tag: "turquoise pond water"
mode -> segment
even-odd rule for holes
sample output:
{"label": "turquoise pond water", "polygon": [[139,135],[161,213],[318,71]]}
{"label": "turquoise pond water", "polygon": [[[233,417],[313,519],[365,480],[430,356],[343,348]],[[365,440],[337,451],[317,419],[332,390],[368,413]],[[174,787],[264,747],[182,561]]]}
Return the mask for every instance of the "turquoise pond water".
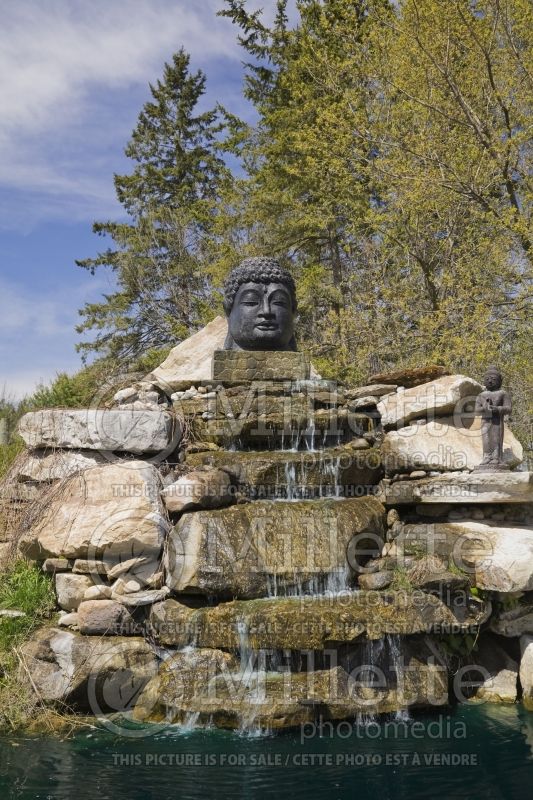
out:
{"label": "turquoise pond water", "polygon": [[271,736],[253,737],[215,730],[184,731],[168,728],[148,737],[135,728],[126,736],[107,730],[86,730],[66,740],[50,737],[5,737],[1,739],[0,799],[5,800],[145,800],[224,798],[312,798],[316,800],[354,798],[361,800],[436,798],[533,799],[533,716],[518,707],[487,706],[462,706],[446,715],[418,716],[406,722],[399,721],[356,727],[343,723],[335,732],[325,726],[321,737],[309,726],[301,732]]}

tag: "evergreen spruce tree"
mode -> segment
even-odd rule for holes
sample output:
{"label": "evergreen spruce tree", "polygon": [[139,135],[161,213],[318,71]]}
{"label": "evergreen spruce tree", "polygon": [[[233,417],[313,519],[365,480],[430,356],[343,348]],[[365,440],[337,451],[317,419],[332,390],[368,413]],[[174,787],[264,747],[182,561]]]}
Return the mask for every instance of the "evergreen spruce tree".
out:
{"label": "evergreen spruce tree", "polygon": [[96,331],[96,338],[78,346],[84,356],[93,351],[125,366],[150,350],[158,350],[180,341],[205,322],[211,313],[210,287],[207,269],[209,244],[222,185],[229,180],[229,173],[219,152],[218,140],[225,123],[223,110],[216,108],[200,113],[196,107],[205,90],[205,75],[201,72],[190,74],[188,55],[181,49],[164,67],[163,78],[150,87],[152,98],[142,109],[125,154],[136,163],[131,175],[115,175],[116,196],[129,216],[125,222],[96,222],[93,227],[94,233],[111,237],[114,245],[94,258],[75,262],[93,273],[102,266],[113,270],[117,291],[104,297],[103,302],[87,304],[80,314],[84,319],[77,332]]}

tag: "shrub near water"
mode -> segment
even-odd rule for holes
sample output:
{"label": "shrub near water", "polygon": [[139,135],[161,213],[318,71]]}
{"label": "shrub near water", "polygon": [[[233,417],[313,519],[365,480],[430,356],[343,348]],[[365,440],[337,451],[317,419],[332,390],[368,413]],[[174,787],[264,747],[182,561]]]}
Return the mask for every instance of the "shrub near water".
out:
{"label": "shrub near water", "polygon": [[35,709],[36,701],[27,684],[20,676],[21,665],[18,648],[31,634],[33,630],[51,618],[56,602],[52,582],[49,576],[42,573],[36,566],[20,559],[8,571],[0,576],[0,610],[15,610],[23,612],[25,616],[15,617],[0,617],[0,728],[8,727],[14,729],[25,724]]}

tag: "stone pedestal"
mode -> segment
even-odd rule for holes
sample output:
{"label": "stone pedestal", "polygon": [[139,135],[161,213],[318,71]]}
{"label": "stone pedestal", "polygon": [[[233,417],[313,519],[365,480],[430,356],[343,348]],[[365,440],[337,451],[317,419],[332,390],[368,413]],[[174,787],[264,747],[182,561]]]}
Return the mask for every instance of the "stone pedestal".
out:
{"label": "stone pedestal", "polygon": [[303,353],[290,351],[255,351],[233,350],[216,350],[213,357],[213,380],[228,384],[253,381],[272,380],[280,381],[289,380],[305,380],[310,378],[310,363],[308,359]]}

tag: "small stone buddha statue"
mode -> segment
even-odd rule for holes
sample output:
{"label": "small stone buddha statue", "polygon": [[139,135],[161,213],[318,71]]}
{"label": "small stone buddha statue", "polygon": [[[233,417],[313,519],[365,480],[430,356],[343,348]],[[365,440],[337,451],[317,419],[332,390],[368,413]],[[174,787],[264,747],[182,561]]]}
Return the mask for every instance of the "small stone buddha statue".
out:
{"label": "small stone buddha statue", "polygon": [[224,287],[224,308],[228,321],[228,333],[224,346],[224,350],[279,351],[297,351],[294,329],[294,319],[297,306],[294,279],[274,258],[257,257],[246,259],[230,273]]}
{"label": "small stone buddha statue", "polygon": [[510,414],[512,410],[511,397],[502,387],[502,376],[500,371],[496,366],[492,366],[487,369],[484,379],[485,389],[477,396],[475,406],[475,414],[481,416],[481,428],[483,451],[483,460],[473,471],[499,471],[508,470],[509,466],[503,461],[504,418]]}

